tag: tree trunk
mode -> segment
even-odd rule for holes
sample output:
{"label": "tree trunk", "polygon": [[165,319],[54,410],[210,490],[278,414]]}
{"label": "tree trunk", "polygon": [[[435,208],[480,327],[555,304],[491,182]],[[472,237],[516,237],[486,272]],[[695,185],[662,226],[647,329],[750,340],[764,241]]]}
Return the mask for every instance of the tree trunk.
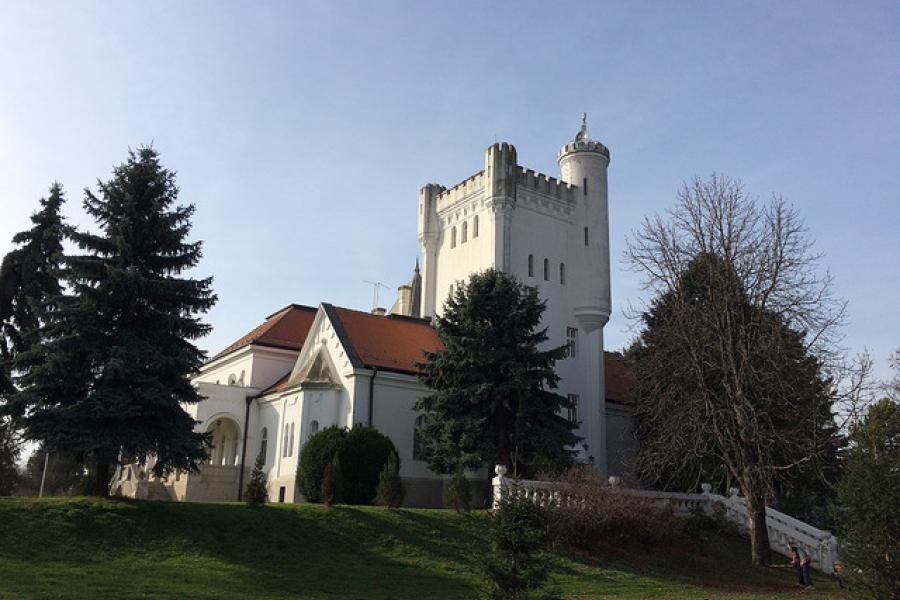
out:
{"label": "tree trunk", "polygon": [[756,566],[769,566],[771,562],[771,552],[766,522],[766,501],[765,496],[754,489],[743,490],[750,520],[749,526],[750,532],[752,563]]}
{"label": "tree trunk", "polygon": [[98,459],[95,463],[95,470],[93,476],[93,480],[91,494],[92,496],[105,497],[109,495],[109,486],[111,477],[110,468],[110,462],[105,460]]}

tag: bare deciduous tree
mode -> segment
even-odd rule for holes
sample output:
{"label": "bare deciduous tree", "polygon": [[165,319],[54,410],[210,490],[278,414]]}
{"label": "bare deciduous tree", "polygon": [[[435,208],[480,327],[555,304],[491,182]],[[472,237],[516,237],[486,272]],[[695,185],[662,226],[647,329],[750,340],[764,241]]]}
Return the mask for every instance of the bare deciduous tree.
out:
{"label": "bare deciduous tree", "polygon": [[633,351],[641,387],[636,412],[636,433],[642,446],[637,463],[643,473],[665,479],[678,472],[699,472],[704,464],[722,468],[738,483],[751,515],[751,551],[754,564],[765,565],[771,561],[764,509],[775,477],[792,469],[816,467],[818,457],[833,448],[834,402],[858,396],[861,370],[845,364],[839,342],[846,304],[832,295],[832,277],[818,266],[820,259],[797,212],[778,196],[763,204],[746,194],[738,181],[714,174],[709,180],[695,179],[681,189],[675,206],[666,215],[647,218],[629,240],[626,258],[632,268],[645,275],[645,286],[655,298],[640,315],[644,329]]}

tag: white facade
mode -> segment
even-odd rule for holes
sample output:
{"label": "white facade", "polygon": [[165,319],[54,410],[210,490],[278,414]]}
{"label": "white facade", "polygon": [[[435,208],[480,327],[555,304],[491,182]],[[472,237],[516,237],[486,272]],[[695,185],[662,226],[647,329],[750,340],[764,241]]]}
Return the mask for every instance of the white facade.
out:
{"label": "white facade", "polygon": [[491,267],[514,275],[524,283],[537,287],[547,306],[542,324],[548,328],[549,346],[571,345],[574,354],[557,365],[559,393],[578,397],[579,436],[584,439],[582,458],[591,460],[602,475],[606,475],[606,432],[603,369],[603,330],[611,311],[607,176],[610,154],[604,144],[588,139],[585,123],[573,142],[567,144],[558,152],[559,179],[519,166],[515,147],[506,143],[492,144],[485,153],[484,169],[449,189],[432,183],[421,188],[419,196],[418,234],[422,256],[422,316],[440,314],[447,295],[471,274]]}
{"label": "white facade", "polygon": [[[340,313],[358,324],[366,319],[387,319],[397,328],[434,334],[426,319],[439,313],[452,287],[487,268],[498,268],[537,288],[548,306],[543,319],[553,346],[568,345],[572,354],[558,364],[559,393],[577,397],[581,459],[591,461],[602,476],[607,474],[607,427],[603,367],[603,328],[610,315],[607,173],[610,152],[601,144],[588,139],[584,123],[575,140],[559,150],[560,179],[519,166],[515,148],[508,143],[494,144],[485,153],[484,169],[449,189],[431,183],[420,190],[418,208],[418,238],[421,244],[421,280],[418,267],[409,286],[402,286],[394,315],[369,315],[324,304],[315,309],[293,305],[269,317],[263,325],[204,366],[193,380],[207,400],[186,408],[197,421],[199,431],[213,433],[212,461],[198,474],[177,474],[160,483],[170,497],[180,500],[235,500],[258,454],[264,453],[270,501],[298,501],[295,475],[302,446],[312,434],[327,427],[371,424],[390,437],[398,450],[409,505],[440,505],[446,478],[431,472],[415,453],[416,401],[430,392],[417,381],[409,356],[407,368],[381,368],[365,360],[353,343]],[[295,335],[294,345],[268,343],[262,332],[269,326],[280,328],[278,340]],[[277,320],[294,310],[305,311],[304,326],[282,326]],[[488,481],[487,471],[469,474],[474,479]],[[622,414],[609,421],[617,427]]]}

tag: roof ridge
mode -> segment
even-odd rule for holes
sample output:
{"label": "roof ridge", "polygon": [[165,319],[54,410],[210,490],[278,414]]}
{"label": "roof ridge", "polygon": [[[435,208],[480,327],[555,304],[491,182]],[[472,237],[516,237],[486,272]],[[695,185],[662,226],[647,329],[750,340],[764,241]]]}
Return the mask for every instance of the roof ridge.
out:
{"label": "roof ridge", "polygon": [[306,310],[317,311],[316,307],[295,303],[291,303],[276,311],[270,314],[265,317],[266,321],[270,319],[283,313],[285,313],[291,309],[297,309]]}

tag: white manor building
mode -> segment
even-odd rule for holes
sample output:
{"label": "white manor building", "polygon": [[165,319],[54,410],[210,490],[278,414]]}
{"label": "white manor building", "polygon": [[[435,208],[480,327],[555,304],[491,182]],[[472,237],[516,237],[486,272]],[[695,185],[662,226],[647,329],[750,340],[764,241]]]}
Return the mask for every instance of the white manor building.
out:
{"label": "white manor building", "polygon": [[[213,357],[193,379],[206,400],[186,408],[197,421],[197,430],[213,433],[213,457],[198,473],[177,473],[164,480],[142,481],[137,466],[125,469],[116,484],[121,492],[180,500],[235,500],[258,454],[264,454],[270,501],[301,501],[294,481],[301,448],[311,435],[328,426],[372,425],[391,438],[399,453],[409,506],[440,506],[446,478],[430,471],[417,450],[415,401],[430,391],[417,381],[415,363],[422,360],[422,352],[441,347],[431,322],[450,292],[473,273],[494,267],[536,287],[548,306],[543,318],[553,346],[568,345],[569,357],[558,363],[559,391],[576,401],[577,409],[568,416],[580,423],[577,433],[585,441],[579,458],[592,462],[601,475],[626,475],[625,459],[632,451],[628,403],[632,387],[621,359],[603,351],[603,330],[611,311],[607,181],[610,152],[602,143],[588,139],[585,122],[574,139],[558,152],[559,179],[519,166],[515,147],[506,143],[493,144],[485,153],[484,168],[451,188],[429,183],[419,191],[418,228],[422,262],[408,285],[400,286],[396,303],[389,311],[360,312],[323,303],[316,308],[292,304],[268,316],[265,322]],[[487,469],[470,475],[474,480],[488,480]]]}

